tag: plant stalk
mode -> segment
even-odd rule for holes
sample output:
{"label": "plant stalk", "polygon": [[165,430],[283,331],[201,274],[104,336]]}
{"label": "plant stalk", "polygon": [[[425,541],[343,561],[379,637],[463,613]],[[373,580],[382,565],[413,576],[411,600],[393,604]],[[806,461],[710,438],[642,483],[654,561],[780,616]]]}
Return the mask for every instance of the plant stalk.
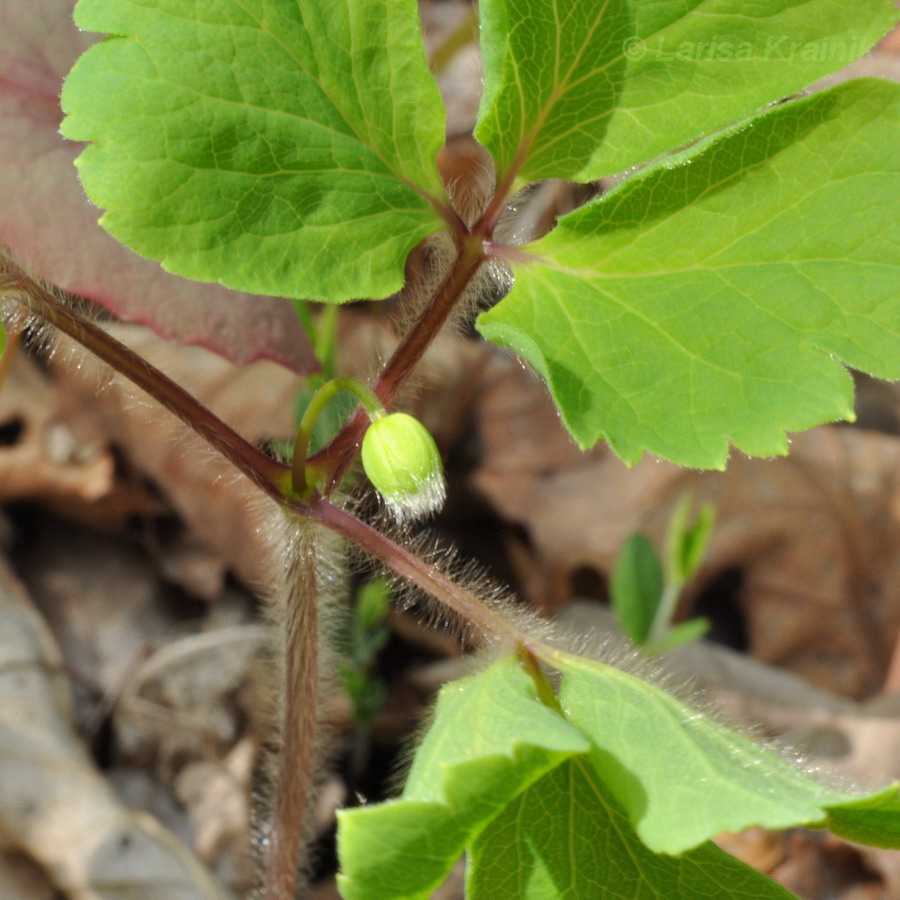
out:
{"label": "plant stalk", "polygon": [[402,577],[418,587],[473,626],[487,644],[505,643],[513,646],[527,638],[514,625],[436,567],[422,560],[353,515],[323,499],[308,507],[308,515],[314,520],[350,541]]}
{"label": "plant stalk", "polygon": [[346,377],[331,379],[318,388],[307,406],[299,426],[294,447],[292,463],[292,486],[295,493],[303,498],[309,494],[308,476],[310,471],[317,472],[317,468],[308,462],[308,452],[310,443],[317,420],[328,401],[338,393],[344,391],[351,393],[359,402],[368,419],[372,421],[385,414],[384,407],[372,391],[356,379]]}
{"label": "plant stalk", "polygon": [[0,293],[19,298],[30,311],[73,339],[148,394],[221,453],[266,493],[278,499],[283,493],[277,488],[289,479],[291,469],[267,456],[239,435],[195,398],[162,372],[101,328],[77,313],[6,257],[0,269]]}
{"label": "plant stalk", "polygon": [[274,799],[268,837],[269,846],[265,864],[264,900],[292,900],[296,895],[307,813],[312,785],[318,720],[318,635],[316,553],[314,536],[309,523],[297,522],[297,538],[293,538],[281,596],[275,598],[275,617],[282,626],[283,654],[281,670],[280,739]]}
{"label": "plant stalk", "polygon": [[[18,297],[30,311],[64,333],[152,397],[231,462],[290,515],[327,528],[353,543],[432,597],[474,627],[480,642],[513,648],[528,639],[522,631],[436,567],[424,561],[351,514],[322,499],[315,490],[303,499],[291,490],[291,470],[255,448],[175,382],[122,343],[84,317],[10,261],[0,259],[0,293]],[[317,723],[317,623],[315,557],[310,526],[299,522],[297,546],[293,548],[278,616],[284,616],[282,744],[269,837],[264,893],[265,900],[286,900],[295,894],[311,782]],[[386,368],[375,394],[388,406],[414,367],[468,285],[484,257],[480,245],[466,244],[435,298]],[[355,442],[344,433],[345,445],[352,451]],[[339,464],[350,465],[351,451]]]}
{"label": "plant stalk", "polygon": [[647,638],[646,645],[650,646],[662,640],[666,633],[671,627],[672,620],[678,601],[682,585],[679,581],[673,579],[665,585],[662,596],[657,607]]}
{"label": "plant stalk", "polygon": [[[486,257],[482,241],[470,237],[460,242],[457,258],[432,298],[394,353],[382,372],[373,390],[386,409],[391,409],[399,393],[421,360],[430,345],[452,313]],[[309,463],[321,471],[330,472],[325,493],[330,494],[339,483],[355,458],[368,418],[360,409],[351,418],[341,433],[326,447],[310,458]]]}
{"label": "plant stalk", "polygon": [[[259,451],[171,379],[115,338],[71,309],[50,292],[17,268],[13,279],[5,278],[0,283],[7,293],[19,294],[31,311],[72,338],[151,396],[235,465],[242,473],[293,515],[316,521],[352,542],[472,624],[489,641],[521,641],[525,637],[503,617],[435,567],[423,561],[364,522],[313,494],[306,502],[299,501],[290,490],[290,468]],[[413,331],[438,318],[446,318],[483,259],[480,245],[461,253],[454,270],[456,276],[447,278],[439,295],[442,302],[431,305]],[[410,374],[412,360],[419,361],[432,336],[423,332],[408,344],[408,352],[398,351],[379,383],[383,389],[378,398],[394,398],[401,384],[386,375],[390,372]],[[365,411],[358,414],[367,420]]]}

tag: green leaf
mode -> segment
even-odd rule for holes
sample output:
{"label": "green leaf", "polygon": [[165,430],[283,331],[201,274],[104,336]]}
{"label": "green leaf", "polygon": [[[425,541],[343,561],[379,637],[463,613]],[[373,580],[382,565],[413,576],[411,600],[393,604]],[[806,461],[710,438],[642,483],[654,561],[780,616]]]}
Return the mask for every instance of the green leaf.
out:
{"label": "green leaf", "polygon": [[347,900],[378,900],[382,898],[428,898],[467,846],[490,820],[527,787],[570,755],[586,752],[590,744],[580,732],[535,698],[534,684],[512,659],[505,659],[479,675],[449,684],[440,693],[433,723],[417,753],[402,797],[398,801],[339,813],[340,890]]}
{"label": "green leaf", "polygon": [[745,116],[849,64],[864,53],[892,27],[897,17],[889,3],[871,0],[851,4],[771,0],[748,5],[744,0],[663,0],[649,4],[638,0],[481,0],[484,91],[475,135],[493,153],[501,180],[509,171],[529,180],[550,177],[587,181],[625,170]]}
{"label": "green leaf", "polygon": [[850,841],[866,845],[896,850],[900,848],[900,783],[896,783],[877,794],[857,799],[829,808],[825,825],[833,833]]}
{"label": "green leaf", "polygon": [[323,4],[314,0],[208,0],[200,4],[175,0],[80,0],[75,15],[81,28],[114,35],[88,50],[70,73],[63,92],[64,134],[73,140],[92,142],[76,163],[89,197],[107,211],[100,222],[122,242],[180,275],[258,292],[331,301],[387,296],[401,287],[405,257],[416,242],[444,225],[431,201],[444,195],[433,161],[444,140],[444,113],[437,88],[426,67],[415,0],[357,0],[350,4]]}
{"label": "green leaf", "polygon": [[700,639],[707,633],[711,626],[710,620],[704,617],[699,617],[682,623],[668,629],[660,639],[649,644],[644,648],[647,653],[653,655],[659,655],[670,652],[679,647]]}
{"label": "green leaf", "polygon": [[709,504],[705,504],[700,510],[693,522],[688,523],[688,516],[691,506],[691,495],[685,494],[679,501],[669,523],[666,539],[666,560],[669,577],[679,586],[691,578],[699,566],[705,553],[711,534],[715,518],[714,508]]}
{"label": "green leaf", "polygon": [[652,544],[644,534],[636,533],[629,538],[617,557],[611,578],[611,598],[616,617],[624,634],[638,646],[646,644],[663,592],[663,572],[658,556]]}
{"label": "green leaf", "polygon": [[520,353],[545,376],[567,427],[583,448],[604,437],[626,462],[635,463],[646,450],[685,465],[722,468],[727,458],[729,440],[748,453],[765,456],[787,452],[785,433],[839,418],[853,419],[852,380],[838,360],[883,378],[900,378],[900,287],[895,197],[900,189],[900,158],[895,149],[900,115],[900,85],[860,80],[779,108],[652,167],[595,202],[563,218],[548,236],[529,246],[535,262],[515,265],[515,283],[509,295],[477,321],[483,335]]}
{"label": "green leaf", "polygon": [[780,900],[795,896],[790,892],[708,842],[678,857],[653,853],[641,841],[596,771],[581,756],[563,762],[517,798],[484,830],[471,850],[467,886],[468,900],[572,900],[579,897],[600,900]]}
{"label": "green leaf", "polygon": [[384,577],[376,577],[364,584],[357,593],[354,615],[354,626],[360,635],[380,627],[383,623],[390,608],[391,596],[390,584]]}
{"label": "green leaf", "polygon": [[[865,802],[822,786],[777,755],[681,703],[666,692],[621,671],[568,654],[555,663],[564,675],[560,697],[565,716],[594,742],[589,758],[642,840],[654,852],[676,854],[694,848],[721,831],[738,831],[753,825],[776,829],[804,825],[822,828],[831,809],[835,818],[866,814],[868,823],[877,822],[880,814],[898,816],[896,796],[882,809],[868,809]],[[858,819],[851,827],[864,828]]]}

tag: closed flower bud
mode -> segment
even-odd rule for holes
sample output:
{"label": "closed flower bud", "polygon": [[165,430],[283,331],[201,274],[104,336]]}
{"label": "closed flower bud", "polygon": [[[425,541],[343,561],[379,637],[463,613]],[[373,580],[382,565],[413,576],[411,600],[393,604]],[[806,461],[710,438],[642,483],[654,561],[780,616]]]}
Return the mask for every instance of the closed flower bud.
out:
{"label": "closed flower bud", "polygon": [[438,512],[445,498],[445,490],[442,460],[432,436],[418,420],[406,413],[392,413],[377,419],[369,426],[363,440],[361,454],[364,469],[370,481],[399,519],[410,519]]}

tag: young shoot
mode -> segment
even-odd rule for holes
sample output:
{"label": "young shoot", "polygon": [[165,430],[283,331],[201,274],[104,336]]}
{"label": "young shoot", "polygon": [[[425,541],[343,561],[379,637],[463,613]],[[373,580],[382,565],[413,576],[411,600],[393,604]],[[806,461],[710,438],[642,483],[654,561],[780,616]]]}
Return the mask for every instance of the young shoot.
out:
{"label": "young shoot", "polygon": [[350,393],[357,398],[371,422],[362,440],[361,455],[364,472],[398,521],[407,521],[434,514],[442,507],[446,494],[442,459],[433,438],[424,426],[412,416],[403,412],[388,413],[374,392],[354,378],[336,378],[323,384],[313,396],[302,418],[295,444],[292,469],[292,488],[302,500],[309,500],[315,490],[324,491],[332,472],[308,463],[309,444],[316,422],[329,400],[342,391]]}

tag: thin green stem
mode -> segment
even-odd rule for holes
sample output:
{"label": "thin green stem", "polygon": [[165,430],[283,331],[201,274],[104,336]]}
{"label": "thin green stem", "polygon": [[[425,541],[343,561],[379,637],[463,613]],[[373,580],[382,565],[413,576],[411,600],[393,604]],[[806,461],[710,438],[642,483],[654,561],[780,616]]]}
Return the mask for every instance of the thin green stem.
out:
{"label": "thin green stem", "polygon": [[669,629],[679,596],[682,585],[678,580],[672,580],[665,585],[662,596],[656,610],[648,635],[646,643],[651,646],[661,640]]}
{"label": "thin green stem", "polygon": [[325,304],[321,311],[317,325],[314,343],[314,351],[322,367],[322,372],[326,380],[336,377],[337,330],[340,308],[337,304]]}
{"label": "thin green stem", "polygon": [[[399,393],[410,377],[434,339],[452,314],[485,258],[484,249],[481,240],[470,237],[460,243],[456,260],[417,321],[404,338],[383,370],[373,391],[388,410],[392,407]],[[329,494],[337,485],[354,460],[367,420],[364,412],[360,411],[353,416],[340,434],[326,447],[309,460],[318,470],[327,473],[328,482],[324,493]]]}
{"label": "thin green stem", "polygon": [[298,430],[294,448],[292,463],[292,487],[295,493],[304,499],[310,494],[309,469],[319,472],[319,469],[308,465],[309,446],[315,425],[326,404],[337,394],[343,391],[349,392],[358,399],[370,421],[374,421],[385,414],[385,409],[378,397],[367,387],[354,378],[345,377],[332,379],[321,386],[312,397],[302,417]]}
{"label": "thin green stem", "polygon": [[534,683],[538,698],[543,704],[562,714],[562,709],[558,698],[547,678],[534,651],[525,644],[521,644],[517,650],[517,657],[520,665],[531,678]]}

